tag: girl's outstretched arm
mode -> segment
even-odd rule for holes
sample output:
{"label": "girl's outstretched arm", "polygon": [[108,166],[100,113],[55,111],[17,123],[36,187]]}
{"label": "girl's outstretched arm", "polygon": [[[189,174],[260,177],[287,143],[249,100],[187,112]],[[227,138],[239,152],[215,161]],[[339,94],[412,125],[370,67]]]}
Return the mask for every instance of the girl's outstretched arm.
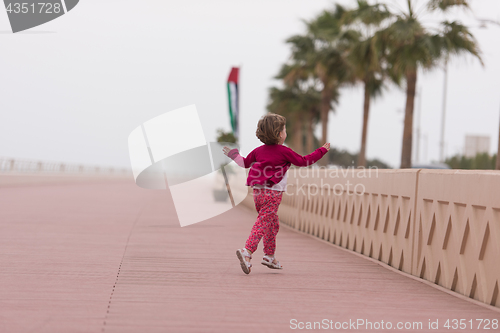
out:
{"label": "girl's outstretched arm", "polygon": [[245,158],[240,155],[238,149],[232,149],[232,151],[229,147],[225,146],[223,148],[223,153],[232,159],[241,167],[246,168],[250,168],[251,164],[255,162],[255,152],[253,151]]}
{"label": "girl's outstretched arm", "polygon": [[330,143],[325,143],[323,146],[317,149],[309,155],[302,156],[291,149],[287,147],[285,154],[289,162],[297,166],[302,167],[308,166],[314,164],[320,159],[329,151],[330,147]]}

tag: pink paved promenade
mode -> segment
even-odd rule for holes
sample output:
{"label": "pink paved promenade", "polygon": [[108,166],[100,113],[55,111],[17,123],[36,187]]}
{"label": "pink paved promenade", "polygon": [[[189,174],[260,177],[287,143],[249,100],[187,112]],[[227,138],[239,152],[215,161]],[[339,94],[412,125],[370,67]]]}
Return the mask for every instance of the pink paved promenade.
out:
{"label": "pink paved promenade", "polygon": [[[243,245],[255,218],[254,212],[241,207],[202,223],[180,229],[168,191],[146,190],[139,188],[130,180],[99,180],[86,183],[59,183],[0,187],[0,332],[121,332],[292,332],[290,321],[307,322],[330,320],[334,323],[360,319],[381,323],[422,322],[423,328],[400,331],[443,332],[458,331],[465,332],[500,331],[477,329],[478,319],[500,320],[500,313],[458,298],[387,269],[378,264],[283,227],[278,235],[277,256],[284,267],[284,271],[273,271],[259,264],[262,246],[254,256],[254,267],[250,276],[242,273],[234,251]],[[446,319],[473,320],[474,329],[456,330],[443,328]],[[439,330],[428,330],[429,321],[439,320]],[[359,331],[367,331],[363,325]]]}

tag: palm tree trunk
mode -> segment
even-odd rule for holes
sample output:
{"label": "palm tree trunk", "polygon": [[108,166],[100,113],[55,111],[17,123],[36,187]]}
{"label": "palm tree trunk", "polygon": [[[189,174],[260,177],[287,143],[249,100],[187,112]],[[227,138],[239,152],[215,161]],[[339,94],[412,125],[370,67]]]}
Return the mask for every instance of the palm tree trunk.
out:
{"label": "palm tree trunk", "polygon": [[357,166],[366,167],[366,156],[365,158],[366,152],[367,130],[368,124],[370,104],[370,92],[368,86],[368,82],[369,81],[365,80],[364,85],[364,103],[363,120],[362,131],[361,146],[360,151],[358,157]]}
{"label": "palm tree trunk", "polygon": [[312,111],[310,111],[308,116],[307,123],[306,142],[306,153],[308,154],[312,152],[314,148],[314,144],[313,139],[314,139],[313,128],[313,121],[314,115]]}
{"label": "palm tree trunk", "polygon": [[500,126],[499,129],[499,135],[498,144],[496,160],[496,165],[495,169],[498,170],[500,170]]}
{"label": "palm tree trunk", "polygon": [[322,139],[321,137],[322,142],[321,143],[323,144],[327,142],[327,137],[328,119],[330,108],[331,101],[331,97],[327,87],[325,84],[325,88],[322,90],[321,95],[320,115],[321,119],[322,131]]}
{"label": "palm tree trunk", "polygon": [[[327,138],[328,120],[331,102],[331,96],[328,88],[326,84],[325,84],[321,94],[320,117],[322,129],[322,136],[320,144],[323,144],[327,142]],[[326,166],[328,162],[327,158],[323,158],[317,163],[321,166]]]}
{"label": "palm tree trunk", "polygon": [[292,132],[293,138],[293,150],[300,154],[303,154],[303,133],[302,126],[303,128],[302,119],[302,115],[298,114],[295,119],[293,128]]}
{"label": "palm tree trunk", "polygon": [[401,168],[411,168],[412,144],[413,117],[414,105],[415,94],[417,78],[417,74],[416,70],[411,70],[406,73],[407,91],[407,96],[405,113],[404,124],[403,139],[401,159]]}

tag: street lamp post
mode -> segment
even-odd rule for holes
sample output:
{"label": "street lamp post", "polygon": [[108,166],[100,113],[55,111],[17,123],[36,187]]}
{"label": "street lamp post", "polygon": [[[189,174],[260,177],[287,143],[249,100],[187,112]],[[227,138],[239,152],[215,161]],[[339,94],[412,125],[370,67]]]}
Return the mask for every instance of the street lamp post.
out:
{"label": "street lamp post", "polygon": [[444,142],[445,120],[446,109],[447,95],[448,71],[448,57],[446,57],[444,67],[444,83],[443,94],[442,115],[441,127],[440,148],[440,157],[439,159],[441,163],[444,163],[444,148],[445,144]]}

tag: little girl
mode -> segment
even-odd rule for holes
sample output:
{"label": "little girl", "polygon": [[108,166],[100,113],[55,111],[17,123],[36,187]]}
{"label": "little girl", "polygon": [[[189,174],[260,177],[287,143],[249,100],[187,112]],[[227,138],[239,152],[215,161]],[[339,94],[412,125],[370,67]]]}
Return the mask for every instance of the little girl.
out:
{"label": "little girl", "polygon": [[237,256],[240,261],[241,267],[244,273],[249,274],[252,266],[250,262],[251,256],[256,250],[262,236],[264,244],[264,256],[261,264],[273,269],[282,269],[281,263],[274,258],[276,238],[279,228],[279,222],[277,211],[282,198],[282,194],[286,189],[287,176],[286,172],[292,164],[302,167],[311,165],[323,157],[330,148],[330,144],[326,143],[309,155],[301,156],[283,144],[287,136],[286,131],[286,120],[283,116],[271,113],[264,116],[258,121],[256,136],[265,144],[253,150],[245,159],[240,155],[237,149],[223,148],[224,153],[242,167],[250,169],[246,186],[253,186],[253,195],[256,209],[258,213],[257,219],[246,242],[245,247],[236,251]]}

